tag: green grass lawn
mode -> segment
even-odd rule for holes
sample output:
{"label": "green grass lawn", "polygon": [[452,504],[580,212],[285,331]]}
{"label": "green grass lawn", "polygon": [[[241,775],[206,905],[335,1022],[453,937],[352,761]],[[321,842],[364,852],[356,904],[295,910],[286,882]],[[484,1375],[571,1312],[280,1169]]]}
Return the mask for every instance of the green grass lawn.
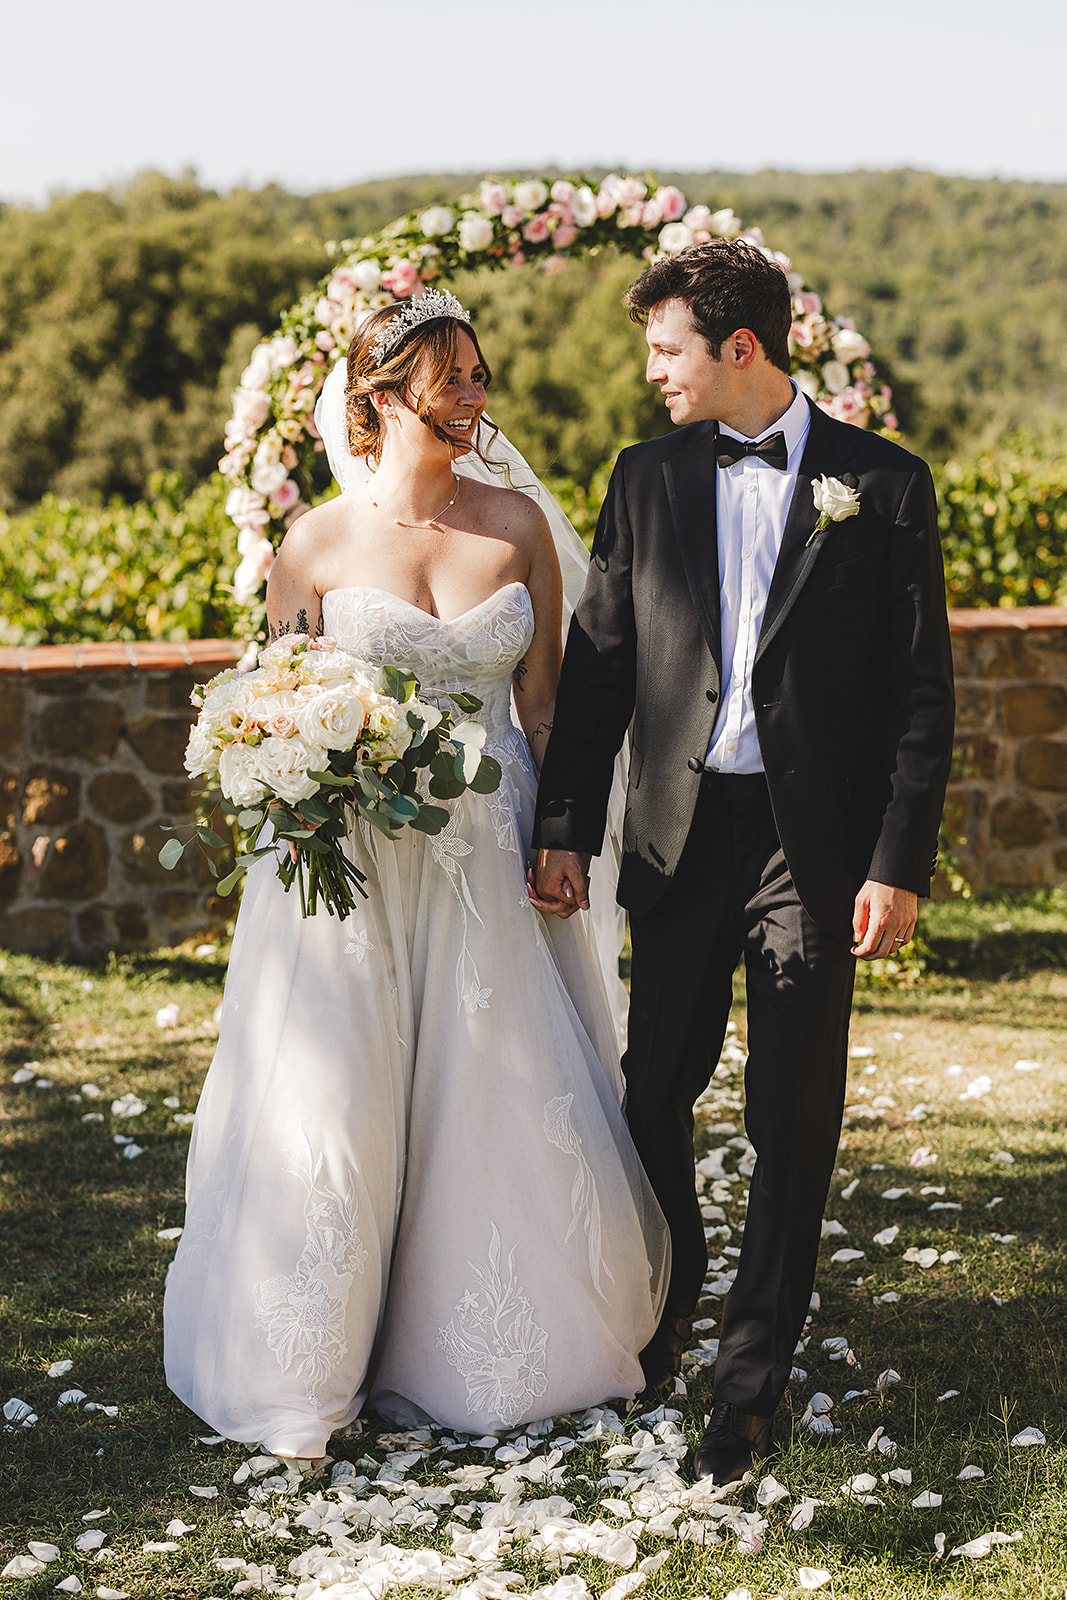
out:
{"label": "green grass lawn", "polygon": [[[188,1118],[212,1052],[225,952],[120,958],[99,970],[0,956],[0,1237],[0,1403],[23,1400],[39,1420],[25,1428],[9,1403],[0,1444],[0,1569],[37,1542],[60,1552],[30,1576],[0,1578],[0,1596],[74,1592],[155,1596],[432,1594],[593,1596],[800,1596],[808,1583],[836,1600],[899,1596],[1056,1597],[1067,1595],[1067,1332],[1063,1233],[1067,1202],[1067,974],[1062,896],[1021,902],[928,908],[923,930],[942,969],[902,988],[868,982],[856,996],[847,1130],[829,1203],[818,1297],[766,1470],[788,1494],[746,1485],[717,1504],[685,1494],[673,1470],[686,1440],[698,1438],[711,1395],[710,1349],[697,1346],[685,1370],[688,1392],[651,1417],[570,1418],[491,1448],[435,1430],[420,1438],[384,1433],[371,1419],[334,1445],[326,1474],[302,1481],[265,1462],[235,1485],[252,1451],[200,1438],[210,1432],[166,1391],[161,1364],[160,1300],[173,1244],[158,1235],[180,1225]],[[713,1286],[722,1291],[741,1236],[746,1162],[740,1033],[731,1040],[700,1117]],[[827,1395],[834,1436],[820,1443],[800,1423],[817,1395]],[[977,1559],[949,1552],[990,1531],[1022,1536]],[[713,1341],[722,1300],[709,1291],[697,1339]],[[351,1576],[371,1561],[376,1533],[382,1544],[378,1588]],[[101,1552],[77,1550],[74,1539],[97,1528],[107,1535]],[[415,1583],[417,1553],[426,1579],[439,1552],[438,1587]],[[1031,1427],[1047,1441],[1027,1448],[1010,1442]],[[176,1025],[157,1026],[157,1010],[177,1005]],[[565,1519],[532,1536],[547,1510]],[[60,1406],[71,1387],[86,1397]],[[941,1503],[912,1505],[927,1491]]]}

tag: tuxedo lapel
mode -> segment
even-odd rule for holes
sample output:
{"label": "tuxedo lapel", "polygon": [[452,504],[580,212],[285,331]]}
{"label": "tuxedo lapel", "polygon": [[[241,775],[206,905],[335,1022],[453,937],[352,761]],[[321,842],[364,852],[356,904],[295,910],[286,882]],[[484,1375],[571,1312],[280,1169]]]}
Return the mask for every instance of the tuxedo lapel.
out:
{"label": "tuxedo lapel", "polygon": [[847,430],[835,427],[822,411],[808,401],[811,414],[809,431],[783,533],[783,539],[773,574],[755,655],[757,661],[785,622],[834,524],[815,535],[819,515],[813,499],[813,483],[823,475],[840,477],[853,453],[847,447]]}
{"label": "tuxedo lapel", "polygon": [[662,468],[667,498],[684,569],[700,625],[713,658],[721,676],[721,626],[716,504],[717,468],[713,447],[714,423],[696,424],[686,440],[684,449],[664,462]]}

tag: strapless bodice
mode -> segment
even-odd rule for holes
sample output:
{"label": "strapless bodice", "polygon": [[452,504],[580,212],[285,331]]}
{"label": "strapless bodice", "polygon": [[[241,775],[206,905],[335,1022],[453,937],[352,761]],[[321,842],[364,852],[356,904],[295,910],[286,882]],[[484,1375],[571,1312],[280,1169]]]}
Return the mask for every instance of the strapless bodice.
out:
{"label": "strapless bodice", "polygon": [[324,629],[343,648],[373,664],[392,663],[416,675],[424,698],[436,691],[467,691],[482,700],[482,710],[475,714],[495,742],[512,732],[510,697],[512,673],[533,639],[534,623],[529,592],[521,582],[507,584],[455,619],[436,618],[403,598],[375,587],[353,586],[327,591],[322,602]]}

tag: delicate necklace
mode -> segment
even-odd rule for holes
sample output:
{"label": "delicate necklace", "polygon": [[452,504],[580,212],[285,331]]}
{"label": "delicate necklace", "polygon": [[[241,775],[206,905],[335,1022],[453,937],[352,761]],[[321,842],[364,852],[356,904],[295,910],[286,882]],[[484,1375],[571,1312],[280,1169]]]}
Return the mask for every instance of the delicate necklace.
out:
{"label": "delicate necklace", "polygon": [[[452,507],[455,503],[462,485],[462,478],[453,474],[454,481],[456,486],[450,499],[442,509],[427,521],[423,522],[407,522],[394,517],[390,518],[396,526],[403,528],[433,527]],[[373,508],[380,511],[383,509],[372,496],[369,477],[365,482],[368,498]]]}

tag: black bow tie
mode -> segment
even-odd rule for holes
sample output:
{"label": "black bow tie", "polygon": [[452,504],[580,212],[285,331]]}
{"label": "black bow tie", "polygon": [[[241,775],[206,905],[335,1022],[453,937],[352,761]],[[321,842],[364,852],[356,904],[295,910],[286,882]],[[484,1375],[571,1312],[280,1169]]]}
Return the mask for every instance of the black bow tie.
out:
{"label": "black bow tie", "polygon": [[716,463],[721,467],[730,467],[746,456],[756,457],[782,472],[787,469],[788,453],[784,432],[777,431],[760,442],[747,442],[717,433],[715,443]]}

